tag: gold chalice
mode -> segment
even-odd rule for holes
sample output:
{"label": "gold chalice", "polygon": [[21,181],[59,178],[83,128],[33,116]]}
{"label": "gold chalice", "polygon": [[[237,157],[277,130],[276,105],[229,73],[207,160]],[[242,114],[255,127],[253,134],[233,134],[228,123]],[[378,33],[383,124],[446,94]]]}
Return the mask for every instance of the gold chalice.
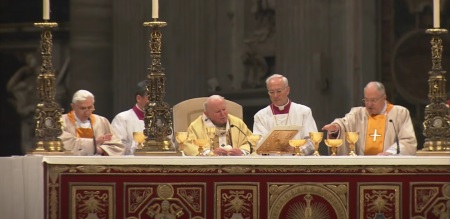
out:
{"label": "gold chalice", "polygon": [[193,139],[193,143],[198,146],[198,152],[200,152],[196,155],[199,156],[204,156],[203,151],[204,151],[203,148],[205,146],[209,143],[209,139]]}
{"label": "gold chalice", "polygon": [[258,143],[261,138],[261,135],[254,134],[252,135],[247,136],[248,140],[252,145],[251,144],[252,150],[252,155],[257,155],[256,151],[256,147]]}
{"label": "gold chalice", "polygon": [[146,138],[146,137],[143,132],[133,132],[133,139],[138,143],[137,148],[138,149],[143,149],[143,143],[145,142]]}
{"label": "gold chalice", "polygon": [[210,154],[208,154],[212,156],[215,154],[213,153],[214,147],[214,139],[216,135],[216,128],[214,127],[207,127],[206,129],[208,137],[210,140]]}
{"label": "gold chalice", "polygon": [[300,152],[300,147],[304,145],[305,144],[307,140],[305,139],[291,139],[293,140],[289,140],[289,145],[295,148],[294,149],[295,156],[305,156],[303,155],[305,154]]}
{"label": "gold chalice", "polygon": [[338,147],[342,145],[343,144],[343,140],[341,139],[325,139],[325,143],[327,146],[331,148],[332,154],[330,155],[335,156],[336,156],[337,148]]}
{"label": "gold chalice", "polygon": [[176,132],[175,135],[177,143],[179,143],[179,151],[182,152],[183,152],[184,146],[185,141],[187,140],[188,134],[187,132]]}
{"label": "gold chalice", "polygon": [[359,136],[359,133],[357,132],[346,132],[346,140],[350,145],[349,144],[350,150],[349,155],[352,156],[357,156],[357,154],[355,152],[355,145],[358,140]]}
{"label": "gold chalice", "polygon": [[310,132],[309,135],[311,140],[313,141],[314,145],[314,151],[313,156],[320,156],[318,149],[319,147],[319,143],[322,141],[323,137],[323,132]]}

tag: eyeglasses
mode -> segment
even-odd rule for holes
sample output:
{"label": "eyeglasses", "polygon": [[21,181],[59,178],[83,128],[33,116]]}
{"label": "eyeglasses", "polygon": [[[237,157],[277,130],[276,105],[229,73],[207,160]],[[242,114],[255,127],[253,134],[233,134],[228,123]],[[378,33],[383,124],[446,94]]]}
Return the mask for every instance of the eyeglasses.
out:
{"label": "eyeglasses", "polygon": [[363,99],[362,98],[362,102],[366,104],[372,103],[373,104],[377,102],[381,99],[383,98],[381,96],[380,98],[370,99],[365,99],[367,98]]}
{"label": "eyeglasses", "polygon": [[95,107],[94,106],[90,106],[88,107],[79,107],[79,110],[83,112],[90,111],[91,112],[95,110]]}
{"label": "eyeglasses", "polygon": [[272,96],[276,94],[280,94],[287,88],[285,87],[277,90],[269,90],[268,93],[271,97]]}

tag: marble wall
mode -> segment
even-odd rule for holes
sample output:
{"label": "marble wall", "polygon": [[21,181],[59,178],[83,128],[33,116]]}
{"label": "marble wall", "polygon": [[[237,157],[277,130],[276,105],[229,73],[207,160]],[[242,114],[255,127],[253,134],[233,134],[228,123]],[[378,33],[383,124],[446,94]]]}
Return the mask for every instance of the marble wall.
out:
{"label": "marble wall", "polygon": [[[291,88],[291,97],[293,101],[306,104],[312,108],[319,127],[337,116],[343,115],[351,106],[359,105],[362,94],[362,85],[368,81],[376,79],[377,52],[376,47],[376,1],[340,0],[286,0],[267,5],[275,11],[274,17],[275,27],[274,32],[260,49],[265,56],[273,56],[276,60],[270,73],[280,73],[289,77]],[[237,102],[254,111],[268,103],[263,81],[259,86],[244,84],[248,76],[243,62],[249,39],[262,32],[255,14],[255,6],[253,1],[241,1],[237,0],[221,1],[198,0],[192,1],[167,0],[160,2],[160,20],[166,21],[168,25],[162,29],[163,37],[162,63],[166,70],[166,101],[173,105],[185,99],[217,93]],[[72,69],[72,74],[78,77],[92,79],[77,83],[84,83],[96,92],[98,102],[104,110],[98,111],[108,115],[112,115],[128,108],[133,102],[132,94],[135,84],[140,80],[145,78],[150,61],[148,45],[149,28],[141,26],[143,22],[151,20],[151,2],[142,0],[124,1],[116,0],[111,2],[103,0],[103,5],[94,4],[103,8],[98,12],[90,14],[88,9],[93,7],[89,1],[72,4],[71,10],[78,13],[72,14],[72,23],[86,30],[76,28],[71,32],[75,37],[85,33],[85,38],[72,38],[72,46],[83,40],[90,40],[90,47],[98,52],[103,51],[100,59],[95,59],[93,66],[105,65],[100,69],[90,68],[88,64],[94,58],[87,52],[73,50],[74,53],[80,52],[82,67]],[[207,84],[210,79],[212,84],[216,78],[221,90],[212,91]],[[99,86],[96,80],[101,78],[109,82]],[[93,19],[78,19],[74,16],[83,17],[87,16]],[[77,22],[87,22],[84,25]]]}
{"label": "marble wall", "polygon": [[[167,26],[162,29],[162,64],[166,71],[166,92],[165,99],[171,106],[186,99],[218,93],[244,106],[244,120],[251,128],[254,113],[270,103],[264,85],[264,78],[273,73],[285,74],[289,79],[292,100],[310,106],[319,129],[334,118],[342,116],[353,106],[361,105],[362,87],[367,81],[381,78],[378,67],[379,48],[378,1],[342,0],[256,0],[252,1],[232,0],[160,0],[160,20],[167,22]],[[65,102],[70,101],[72,93],[79,89],[88,89],[96,95],[96,113],[111,119],[118,113],[128,109],[134,104],[133,92],[138,81],[145,79],[151,62],[148,43],[150,30],[142,24],[151,20],[151,0],[95,0],[71,0],[68,8],[70,16],[67,22],[59,22],[67,28],[67,35],[55,36],[55,41],[62,37],[54,55],[54,65],[57,70],[67,69],[63,83],[68,91]],[[40,39],[36,33],[36,39],[25,42],[37,45]],[[6,44],[1,44],[0,48],[4,53]]]}

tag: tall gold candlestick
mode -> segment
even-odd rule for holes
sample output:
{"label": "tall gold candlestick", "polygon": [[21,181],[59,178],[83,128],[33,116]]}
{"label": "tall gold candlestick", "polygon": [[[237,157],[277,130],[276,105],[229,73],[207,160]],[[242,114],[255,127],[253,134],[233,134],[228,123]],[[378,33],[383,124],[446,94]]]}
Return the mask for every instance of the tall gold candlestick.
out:
{"label": "tall gold candlestick", "polygon": [[137,150],[137,154],[144,154],[150,151],[169,151],[174,150],[174,147],[170,147],[171,143],[169,136],[171,136],[173,132],[172,110],[169,106],[169,104],[163,101],[165,93],[165,70],[162,66],[161,61],[161,56],[162,34],[160,30],[161,28],[167,26],[166,22],[158,21],[155,18],[154,21],[148,22],[144,22],[144,26],[151,28],[150,39],[149,43],[150,51],[151,65],[148,69],[148,73],[146,81],[147,83],[147,89],[149,96],[149,103],[146,105],[144,121],[145,125],[144,133],[146,137],[146,141],[144,142],[144,146],[141,150]]}
{"label": "tall gold candlestick", "polygon": [[37,105],[35,113],[36,126],[35,130],[36,138],[36,147],[33,153],[62,152],[63,150],[63,144],[58,137],[62,134],[61,116],[64,110],[55,101],[56,87],[54,70],[52,66],[52,37],[51,28],[57,27],[59,24],[52,22],[43,22],[41,23],[35,23],[34,25],[43,29],[41,36],[40,46],[41,50],[42,60],[41,71],[37,78],[37,93],[39,102]]}
{"label": "tall gold candlestick", "polygon": [[429,77],[428,81],[429,87],[429,91],[428,95],[430,102],[425,109],[425,114],[424,129],[423,133],[426,138],[422,151],[418,151],[417,155],[438,155],[445,154],[450,155],[450,122],[447,117],[449,110],[446,104],[447,95],[446,94],[446,71],[442,70],[442,64],[441,66],[442,58],[443,48],[441,35],[449,32],[445,29],[434,28],[426,30],[427,33],[432,35],[431,44],[431,48],[432,68],[429,72]]}

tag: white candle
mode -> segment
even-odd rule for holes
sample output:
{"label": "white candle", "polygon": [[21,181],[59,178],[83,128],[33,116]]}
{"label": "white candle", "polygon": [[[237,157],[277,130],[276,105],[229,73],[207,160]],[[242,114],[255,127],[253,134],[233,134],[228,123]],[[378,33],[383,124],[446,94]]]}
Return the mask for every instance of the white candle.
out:
{"label": "white candle", "polygon": [[51,0],[43,0],[43,19],[45,20],[49,20],[50,18],[50,3],[49,1]]}
{"label": "white candle", "polygon": [[158,0],[152,0],[152,18],[158,18]]}
{"label": "white candle", "polygon": [[440,1],[438,0],[433,0],[433,27],[436,28],[440,28]]}

